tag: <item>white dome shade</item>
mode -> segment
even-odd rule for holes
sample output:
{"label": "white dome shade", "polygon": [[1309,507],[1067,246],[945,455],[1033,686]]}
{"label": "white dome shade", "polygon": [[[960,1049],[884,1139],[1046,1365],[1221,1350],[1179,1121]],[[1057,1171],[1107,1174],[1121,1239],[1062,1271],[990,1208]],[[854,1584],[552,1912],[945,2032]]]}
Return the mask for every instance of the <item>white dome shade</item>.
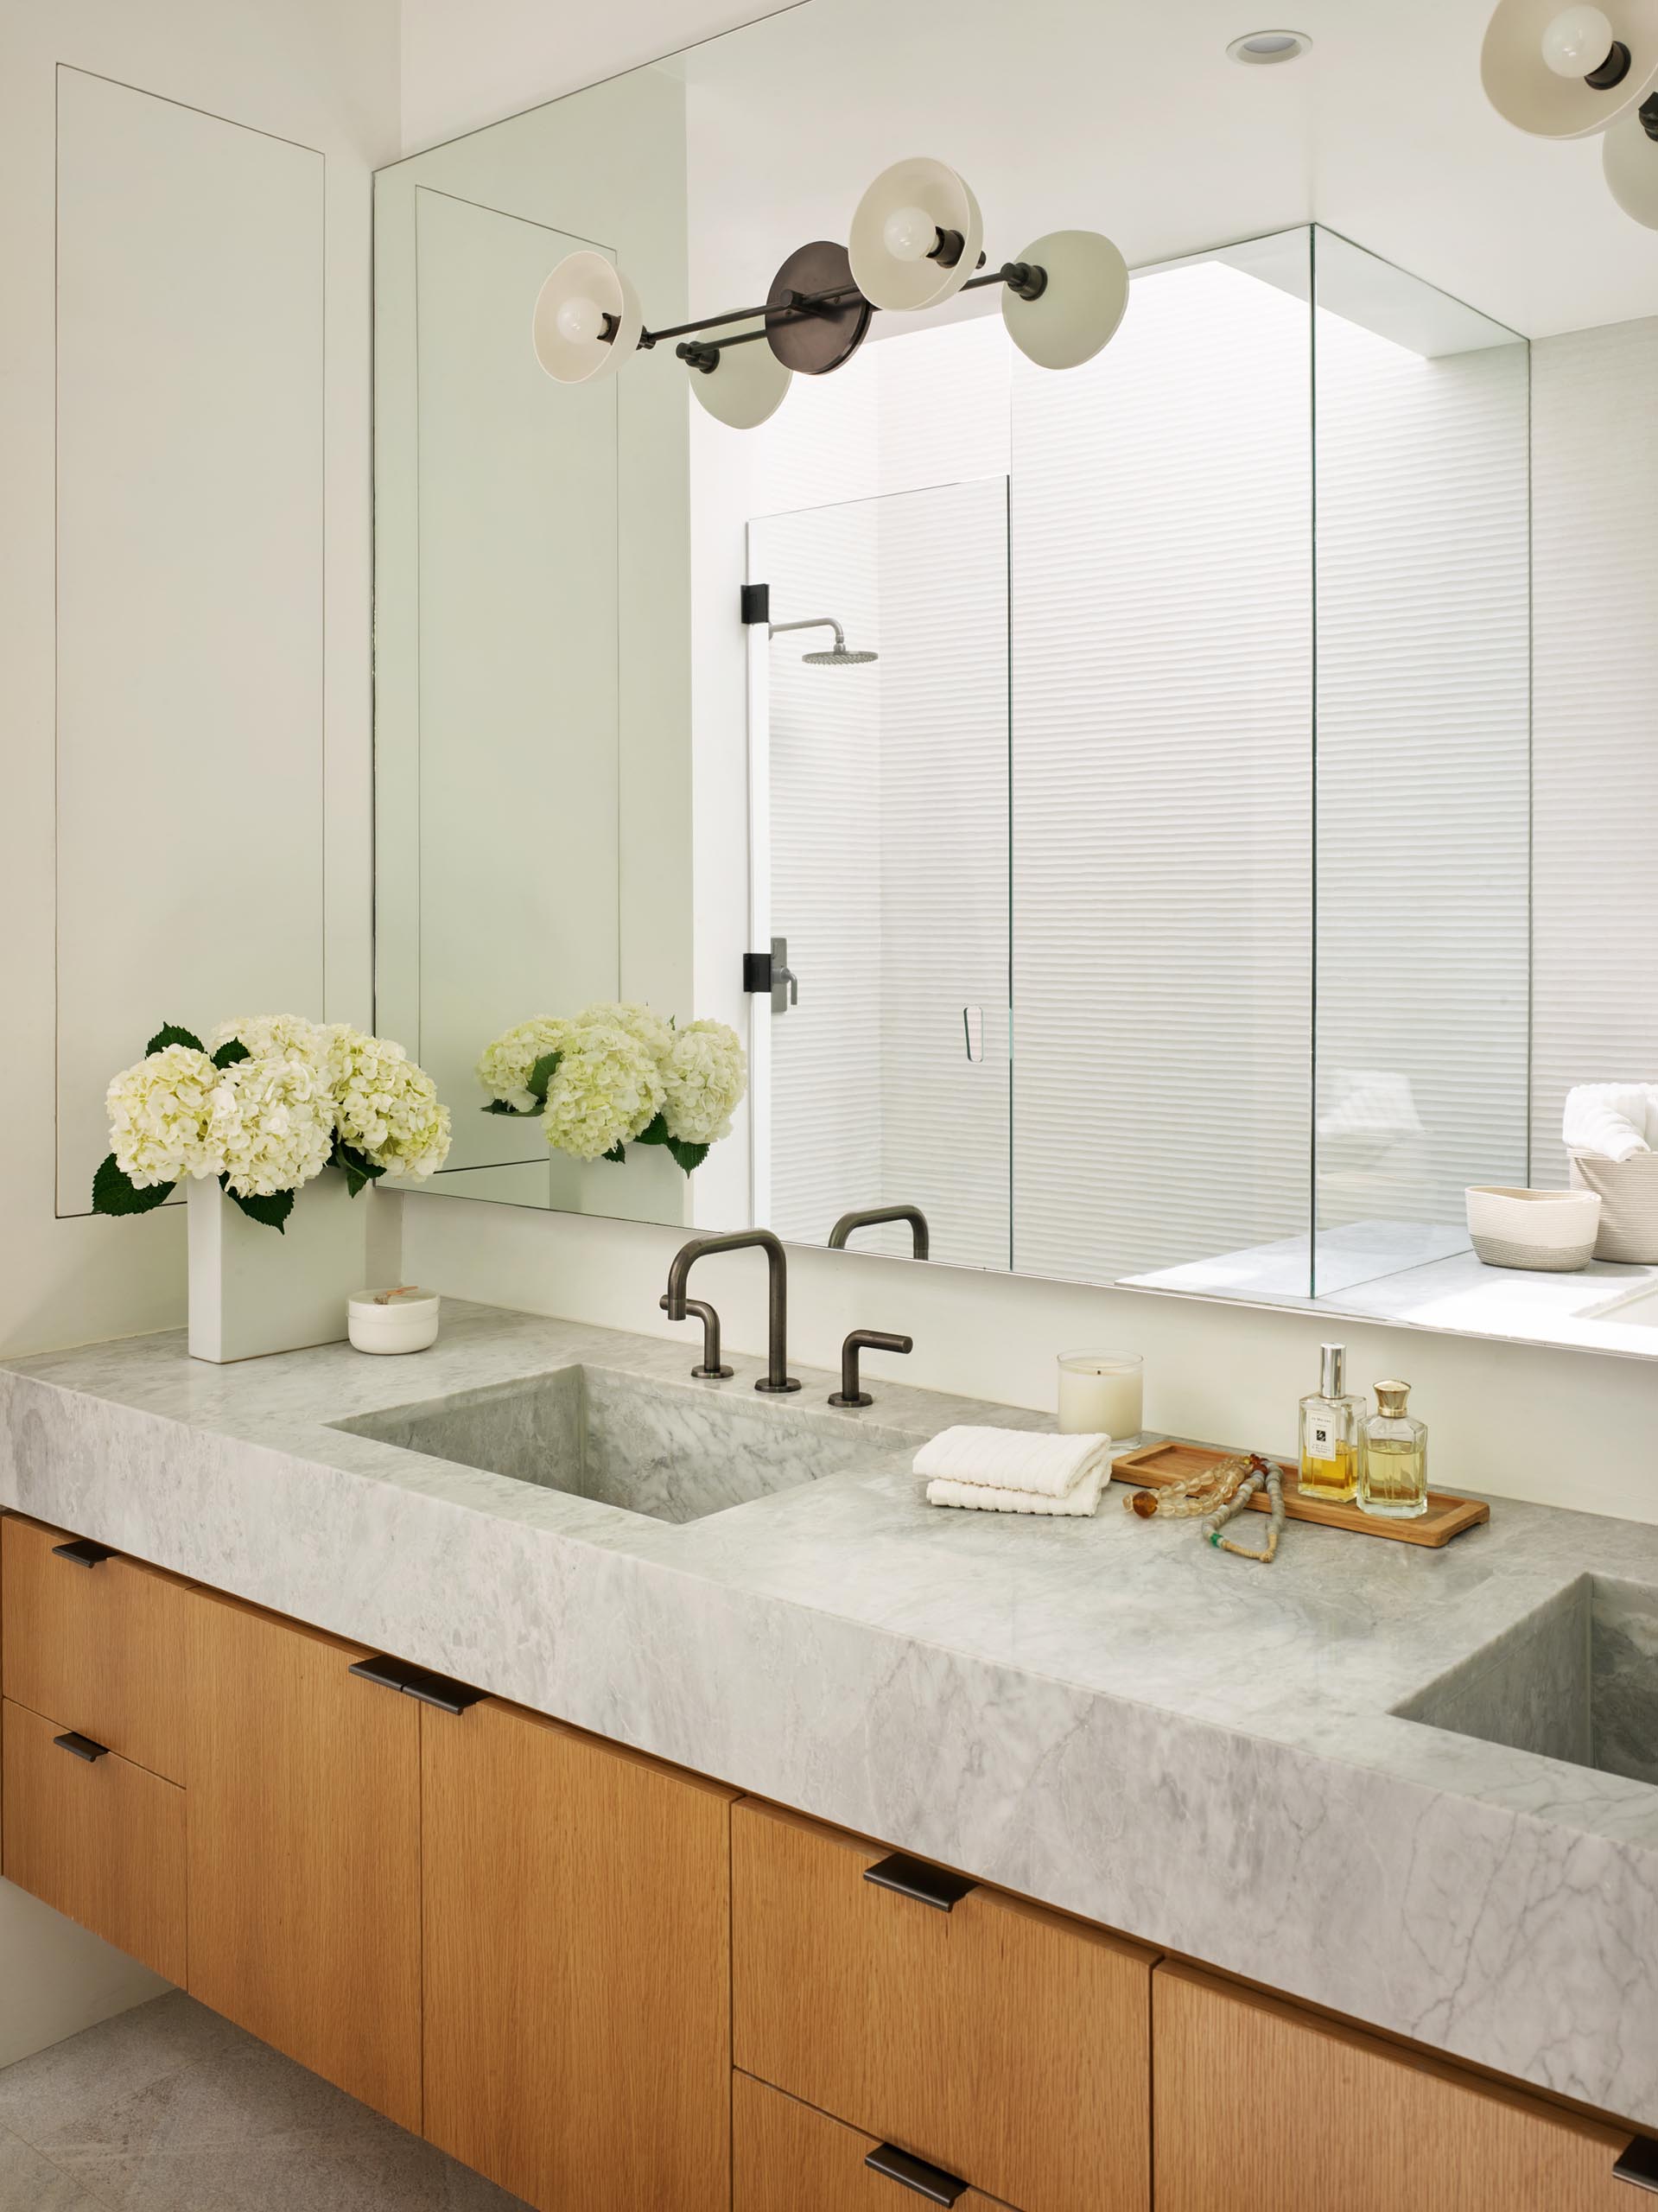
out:
{"label": "white dome shade", "polygon": [[[584,248],[566,257],[549,273],[537,295],[532,317],[532,345],[538,362],[547,375],[562,383],[577,384],[614,374],[636,350],[644,324],[640,304],[630,282],[604,254]],[[604,336],[607,327],[614,329],[610,339]]]}
{"label": "white dome shade", "polygon": [[1114,243],[1101,234],[1085,231],[1059,231],[1035,239],[1016,257],[1020,263],[1040,266],[1047,280],[1039,297],[1027,301],[1008,286],[1002,290],[1001,312],[1011,339],[1026,356],[1039,365],[1058,370],[1078,366],[1102,350],[1119,328],[1129,299],[1129,276],[1124,258]]}
{"label": "white dome shade", "polygon": [[[1529,134],[1560,139],[1588,136],[1606,130],[1647,96],[1658,79],[1658,0],[1612,0],[1609,7],[1561,7],[1559,0],[1501,0],[1488,25],[1482,51],[1481,76],[1487,99],[1504,119]],[[1587,80],[1618,44],[1629,51],[1629,67],[1615,85],[1597,88]],[[1577,66],[1604,34],[1607,42],[1601,53]]]}
{"label": "white dome shade", "polygon": [[[912,156],[883,170],[861,196],[853,219],[848,247],[853,276],[864,296],[879,308],[913,312],[950,298],[976,270],[983,243],[982,219],[976,199],[963,180],[943,162]],[[940,232],[959,234],[962,250],[950,266],[930,257]]]}

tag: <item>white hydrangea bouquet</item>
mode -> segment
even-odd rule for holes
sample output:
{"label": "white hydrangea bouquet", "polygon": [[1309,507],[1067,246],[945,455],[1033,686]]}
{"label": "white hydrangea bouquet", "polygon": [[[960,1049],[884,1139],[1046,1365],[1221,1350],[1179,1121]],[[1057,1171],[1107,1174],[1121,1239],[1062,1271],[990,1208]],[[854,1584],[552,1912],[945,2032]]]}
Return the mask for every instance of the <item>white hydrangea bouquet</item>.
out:
{"label": "white hydrangea bouquet", "polygon": [[664,1146],[687,1176],[702,1164],[713,1143],[730,1134],[733,1114],[746,1092],[747,1064],[740,1039],[727,1024],[696,1020],[682,1028],[637,1002],[596,1002],[569,1019],[537,1018],[518,1024],[486,1046],[476,1071],[491,1100],[483,1110],[496,1114],[543,1117],[549,1146],[582,1160],[624,1161],[628,1143]]}
{"label": "white hydrangea bouquet", "polygon": [[206,1041],[171,1023],[151,1038],[143,1058],[112,1078],[106,1095],[112,1148],[93,1178],[93,1211],[115,1216],[145,1212],[164,1203],[181,1179],[216,1177],[226,1195],[252,1220],[283,1231],[298,1189],[331,1166],[344,1173],[352,1197],[387,1172],[423,1179],[441,1166],[450,1146],[450,1118],[430,1079],[397,1045],[343,1024],[315,1025],[296,1015],[242,1018],[219,1025]]}

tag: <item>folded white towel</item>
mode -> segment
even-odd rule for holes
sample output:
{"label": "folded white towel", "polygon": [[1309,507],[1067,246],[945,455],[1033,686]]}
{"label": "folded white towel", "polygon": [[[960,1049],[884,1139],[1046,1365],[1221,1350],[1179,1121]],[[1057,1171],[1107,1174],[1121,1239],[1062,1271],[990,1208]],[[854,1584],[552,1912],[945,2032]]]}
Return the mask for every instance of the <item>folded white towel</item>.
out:
{"label": "folded white towel", "polygon": [[1103,1433],[1070,1434],[962,1426],[943,1431],[917,1452],[912,1467],[917,1475],[1051,1497],[1065,1497],[1098,1465],[1108,1465],[1110,1439]]}
{"label": "folded white towel", "polygon": [[1569,1089],[1564,1108],[1562,1135],[1566,1149],[1619,1162],[1651,1149],[1650,1138],[1658,1132],[1658,1087],[1651,1084],[1590,1084]]}
{"label": "folded white towel", "polygon": [[1096,1513],[1109,1469],[1102,1462],[1083,1476],[1064,1496],[1057,1497],[988,1484],[937,1478],[927,1483],[927,1502],[940,1506],[1038,1515],[1087,1516]]}

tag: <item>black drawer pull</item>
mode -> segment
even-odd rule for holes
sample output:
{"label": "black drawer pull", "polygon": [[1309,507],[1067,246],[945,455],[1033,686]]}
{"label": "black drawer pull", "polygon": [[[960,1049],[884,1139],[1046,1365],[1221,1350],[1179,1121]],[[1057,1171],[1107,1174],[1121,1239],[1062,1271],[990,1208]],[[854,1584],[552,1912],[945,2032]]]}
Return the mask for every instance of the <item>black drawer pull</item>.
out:
{"label": "black drawer pull", "polygon": [[891,2144],[882,2144],[868,2153],[864,2163],[867,2168],[908,2188],[931,2202],[947,2208],[955,2206],[966,2191],[969,2183],[918,2158]]}
{"label": "black drawer pull", "polygon": [[1613,2167],[1614,2177],[1648,2191],[1658,2193],[1658,2140],[1644,2136],[1633,2138]]}
{"label": "black drawer pull", "polygon": [[350,1666],[349,1673],[365,1681],[406,1694],[442,1711],[457,1716],[481,1700],[485,1693],[453,1681],[436,1674],[386,1655],[378,1655]]}
{"label": "black drawer pull", "polygon": [[87,1569],[95,1567],[116,1555],[111,1549],[90,1540],[73,1540],[52,1547],[54,1555]]}
{"label": "black drawer pull", "polygon": [[902,1853],[894,1853],[864,1870],[863,1879],[946,1912],[978,1885],[972,1880]]}
{"label": "black drawer pull", "polygon": [[58,1735],[53,1739],[54,1746],[90,1764],[110,1754],[107,1747],[76,1732],[68,1732]]}

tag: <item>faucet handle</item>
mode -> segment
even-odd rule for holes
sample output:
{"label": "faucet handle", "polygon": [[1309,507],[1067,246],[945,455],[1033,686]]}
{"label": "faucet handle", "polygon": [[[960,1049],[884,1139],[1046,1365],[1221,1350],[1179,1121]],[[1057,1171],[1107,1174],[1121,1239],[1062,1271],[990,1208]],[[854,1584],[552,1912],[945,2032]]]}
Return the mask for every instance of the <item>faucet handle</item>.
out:
{"label": "faucet handle", "polygon": [[[695,1317],[702,1323],[704,1333],[703,1361],[689,1371],[695,1379],[729,1379],[735,1372],[731,1366],[721,1363],[721,1321],[716,1311],[709,1302],[688,1298],[683,1300],[686,1318]],[[659,1308],[666,1313],[670,1306],[670,1298],[665,1294],[659,1299]]]}
{"label": "faucet handle", "polygon": [[827,1402],[836,1408],[865,1408],[875,1402],[871,1394],[860,1389],[859,1357],[861,1350],[873,1350],[908,1355],[913,1349],[913,1339],[911,1336],[867,1330],[857,1330],[848,1334],[842,1347],[841,1390],[830,1395]]}

